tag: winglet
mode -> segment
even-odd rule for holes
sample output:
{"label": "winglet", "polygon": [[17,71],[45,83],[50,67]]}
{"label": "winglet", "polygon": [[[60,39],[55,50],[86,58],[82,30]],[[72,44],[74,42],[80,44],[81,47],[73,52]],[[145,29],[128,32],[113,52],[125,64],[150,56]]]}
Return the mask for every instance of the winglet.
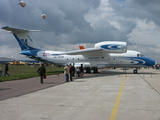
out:
{"label": "winglet", "polygon": [[80,50],[85,49],[84,46],[79,46],[79,48]]}

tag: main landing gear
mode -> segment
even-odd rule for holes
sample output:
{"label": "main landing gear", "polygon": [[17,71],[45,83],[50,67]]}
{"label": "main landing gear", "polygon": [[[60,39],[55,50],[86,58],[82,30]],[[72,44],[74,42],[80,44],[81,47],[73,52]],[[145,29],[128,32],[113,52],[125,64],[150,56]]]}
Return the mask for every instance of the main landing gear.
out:
{"label": "main landing gear", "polygon": [[85,67],[83,72],[86,73],[98,73],[98,71],[97,67],[90,67],[92,68],[88,67]]}

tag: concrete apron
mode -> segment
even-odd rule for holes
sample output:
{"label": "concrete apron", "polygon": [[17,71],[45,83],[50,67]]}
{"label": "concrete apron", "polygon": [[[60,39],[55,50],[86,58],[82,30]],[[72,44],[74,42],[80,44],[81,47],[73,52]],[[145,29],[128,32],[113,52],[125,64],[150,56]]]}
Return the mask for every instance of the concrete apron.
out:
{"label": "concrete apron", "polygon": [[50,120],[110,120],[115,120],[113,119],[120,120],[160,120],[160,95],[157,91],[148,81],[151,81],[153,78],[152,82],[156,81],[156,85],[160,87],[160,85],[157,79],[160,75],[155,73],[152,77],[146,74],[144,78],[142,72],[139,74],[122,74],[120,75],[116,74],[112,74],[100,75],[96,77],[78,79],[72,82],[70,82],[42,90],[28,94],[13,98],[2,101],[0,101],[0,120],[39,120],[43,119]]}

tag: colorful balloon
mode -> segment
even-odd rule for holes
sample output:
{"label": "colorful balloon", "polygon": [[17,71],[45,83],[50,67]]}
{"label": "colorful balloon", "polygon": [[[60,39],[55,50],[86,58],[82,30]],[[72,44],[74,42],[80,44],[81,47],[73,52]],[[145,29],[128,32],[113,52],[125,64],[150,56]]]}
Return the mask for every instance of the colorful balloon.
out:
{"label": "colorful balloon", "polygon": [[21,7],[25,7],[26,5],[27,4],[23,1],[19,1],[19,2],[18,6],[20,4]]}
{"label": "colorful balloon", "polygon": [[46,19],[46,16],[47,15],[43,14],[41,15],[43,19]]}

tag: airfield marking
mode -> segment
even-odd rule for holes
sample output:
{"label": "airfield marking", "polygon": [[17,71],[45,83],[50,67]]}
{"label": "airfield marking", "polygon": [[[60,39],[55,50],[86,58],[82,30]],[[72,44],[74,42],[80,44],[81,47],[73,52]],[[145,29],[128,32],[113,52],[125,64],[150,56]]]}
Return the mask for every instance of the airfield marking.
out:
{"label": "airfield marking", "polygon": [[126,74],[125,75],[123,81],[121,85],[121,87],[119,91],[119,93],[116,100],[115,104],[113,108],[112,113],[110,117],[110,120],[115,120],[116,118],[118,108],[121,96],[123,88],[124,82],[125,82]]}

